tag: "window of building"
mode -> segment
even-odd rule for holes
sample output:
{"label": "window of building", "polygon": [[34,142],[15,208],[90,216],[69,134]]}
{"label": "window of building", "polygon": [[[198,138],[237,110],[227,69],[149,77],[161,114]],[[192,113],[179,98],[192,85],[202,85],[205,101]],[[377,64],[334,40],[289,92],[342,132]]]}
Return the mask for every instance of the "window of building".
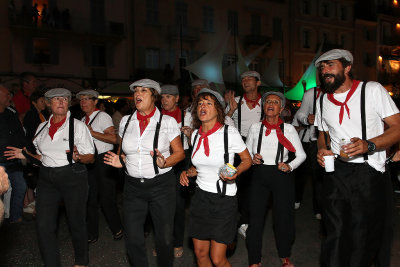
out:
{"label": "window of building", "polygon": [[261,33],[261,19],[260,15],[256,14],[253,14],[251,17],[251,33],[254,35],[260,35]]}
{"label": "window of building", "polygon": [[330,44],[331,42],[329,33],[325,32],[323,32],[322,35],[322,39],[325,44]]}
{"label": "window of building", "polygon": [[344,48],[346,47],[346,38],[345,34],[340,34],[339,39],[339,43],[343,49]]}
{"label": "window of building", "polygon": [[230,30],[232,34],[238,34],[238,12],[233,10],[228,10],[228,30]]}
{"label": "window of building", "polygon": [[91,54],[92,56],[92,63],[91,65],[95,67],[106,67],[106,48],[105,44],[92,44]]}
{"label": "window of building", "polygon": [[275,17],[277,18],[273,18],[272,24],[273,30],[273,39],[276,40],[281,40],[282,38],[282,20],[283,19]]}
{"label": "window of building", "polygon": [[51,57],[50,54],[50,42],[48,38],[34,38],[33,41],[33,63],[38,64],[50,64]]}
{"label": "window of building", "polygon": [[310,48],[310,31],[308,30],[303,30],[302,33],[302,47],[305,48]]}
{"label": "window of building", "polygon": [[186,27],[187,25],[187,3],[181,1],[177,1],[179,2],[176,2],[176,10],[175,8],[176,16],[176,24],[178,25],[182,25],[182,27]]}
{"label": "window of building", "polygon": [[214,12],[213,8],[209,7],[203,7],[203,30],[207,32],[214,32]]}
{"label": "window of building", "polygon": [[90,0],[91,16],[91,27],[92,31],[97,32],[104,32],[105,30],[105,11],[104,0]]}
{"label": "window of building", "polygon": [[159,69],[160,67],[160,50],[158,49],[146,49],[145,54],[145,67],[148,69]]}
{"label": "window of building", "polygon": [[150,24],[159,24],[159,5],[158,0],[146,0],[146,22]]}
{"label": "window of building", "polygon": [[302,14],[308,15],[311,14],[311,5],[310,0],[303,0],[301,3],[301,8]]}
{"label": "window of building", "polygon": [[365,40],[369,41],[371,40],[371,36],[370,31],[366,28],[364,28],[363,31],[363,35]]}
{"label": "window of building", "polygon": [[345,6],[341,6],[339,9],[339,14],[340,20],[346,21],[348,19],[347,12],[347,8]]}
{"label": "window of building", "polygon": [[323,2],[321,5],[321,14],[322,16],[327,18],[330,17],[330,4],[327,2]]}
{"label": "window of building", "polygon": [[368,67],[372,65],[370,54],[366,52],[364,52],[363,55],[363,64]]}

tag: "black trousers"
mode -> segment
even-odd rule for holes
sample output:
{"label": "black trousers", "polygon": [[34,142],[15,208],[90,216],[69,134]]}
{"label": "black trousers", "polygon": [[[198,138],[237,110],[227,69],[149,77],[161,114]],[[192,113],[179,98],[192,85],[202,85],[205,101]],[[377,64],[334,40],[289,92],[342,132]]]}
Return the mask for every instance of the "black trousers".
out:
{"label": "black trousers", "polygon": [[382,243],[382,237],[384,233],[385,217],[387,213],[387,207],[385,179],[388,179],[387,175],[375,170],[367,164],[357,164],[345,163],[339,160],[335,160],[335,172],[329,174],[325,174],[323,186],[323,219],[327,233],[327,237],[322,243],[322,252],[321,256],[322,266],[335,267],[361,267],[370,266],[374,260]]}
{"label": "black trousers", "polygon": [[112,167],[104,163],[104,153],[96,156],[95,163],[88,165],[89,196],[87,206],[87,218],[88,238],[93,239],[98,238],[99,233],[98,226],[98,208],[100,204],[104,215],[112,233],[117,234],[122,228],[121,220],[116,200],[116,180],[115,175],[113,178],[113,171]]}
{"label": "black trousers", "polygon": [[273,215],[273,222],[278,252],[280,258],[289,257],[291,253],[291,248],[295,238],[294,205],[294,175],[291,173],[284,173],[278,170],[277,166],[257,165],[253,167],[253,176],[250,191],[249,226],[246,235],[246,240],[248,251],[248,261],[249,265],[253,264],[257,264],[261,262],[261,255],[263,231],[268,204],[271,196],[273,203],[272,207]]}
{"label": "black trousers", "polygon": [[88,193],[88,182],[87,173],[85,165],[75,163],[73,167],[68,166],[53,168],[41,167],[37,188],[36,206],[37,216],[36,220],[39,238],[39,247],[45,266],[54,267],[61,266],[57,241],[57,221],[60,199],[64,200],[65,207],[72,238],[75,257],[74,265],[87,265],[89,260],[88,257],[88,250],[86,220],[86,204]]}
{"label": "black trousers", "polygon": [[296,193],[295,202],[302,202],[302,198],[306,182],[306,175],[309,169],[310,170],[312,186],[312,194],[313,210],[314,214],[322,213],[322,191],[323,177],[324,169],[318,164],[316,156],[318,150],[316,141],[309,142],[302,142],[303,147],[307,155],[307,159],[300,167],[295,170],[295,177],[296,175],[295,183]]}
{"label": "black trousers", "polygon": [[158,266],[173,266],[173,226],[175,210],[176,184],[175,186],[176,179],[173,170],[151,179],[144,179],[144,182],[137,178],[127,176],[125,180],[124,193],[124,216],[126,239],[126,244],[129,260],[131,265],[137,267],[147,267],[148,263],[145,245],[144,230],[144,225],[148,212],[150,213],[154,227],[155,235],[155,241],[157,256],[157,262]]}
{"label": "black trousers", "polygon": [[185,159],[178,164],[174,168],[174,172],[176,176],[176,207],[174,220],[173,239],[173,243],[174,247],[182,247],[183,245],[185,226],[185,214],[186,202],[190,199],[190,195],[189,187],[183,186],[180,183],[180,175],[182,171],[187,170],[190,166],[191,160],[191,155],[190,150],[185,150]]}

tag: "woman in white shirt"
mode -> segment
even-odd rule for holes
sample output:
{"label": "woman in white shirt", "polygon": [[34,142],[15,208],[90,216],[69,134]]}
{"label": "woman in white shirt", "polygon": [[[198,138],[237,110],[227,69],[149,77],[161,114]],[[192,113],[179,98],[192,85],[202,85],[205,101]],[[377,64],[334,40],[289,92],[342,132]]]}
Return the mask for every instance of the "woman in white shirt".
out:
{"label": "woman in white shirt", "polygon": [[122,118],[118,132],[121,138],[120,147],[120,156],[109,151],[105,157],[105,163],[118,168],[125,167],[127,174],[124,187],[124,216],[127,253],[132,266],[143,267],[148,266],[147,255],[145,250],[144,225],[147,213],[150,212],[154,227],[158,266],[173,266],[173,245],[172,238],[175,209],[175,194],[176,181],[172,167],[185,158],[180,136],[180,131],[177,123],[174,118],[164,115],[156,108],[155,103],[161,94],[161,89],[158,83],[149,79],[142,79],[131,84],[130,89],[133,93],[133,97],[137,110],[131,115]]}
{"label": "woman in white shirt", "polygon": [[[246,144],[253,159],[253,170],[250,191],[249,224],[246,234],[246,240],[248,251],[248,256],[249,266],[255,267],[261,265],[261,255],[263,231],[265,217],[270,196],[273,198],[273,218],[276,241],[279,256],[282,261],[283,267],[292,267],[294,266],[289,259],[295,235],[294,212],[294,199],[295,195],[294,186],[294,177],[291,172],[299,166],[305,159],[306,155],[303,149],[297,132],[292,125],[284,123],[280,117],[280,115],[285,106],[285,98],[283,94],[279,92],[266,92],[262,98],[262,105],[264,112],[264,120],[251,126]],[[287,162],[289,151],[295,153],[295,157],[291,162]]]}
{"label": "woman in white shirt", "polygon": [[[196,97],[192,110],[193,124],[195,130],[192,135],[192,142],[193,146],[192,159],[193,167],[181,173],[180,182],[184,187],[189,185],[188,177],[197,176],[197,187],[191,203],[188,231],[193,240],[198,266],[231,266],[226,257],[226,248],[234,239],[236,234],[237,212],[236,186],[235,181],[238,175],[247,170],[251,165],[251,159],[246,147],[237,129],[231,126],[224,126],[225,113],[224,112],[225,104],[222,96],[218,93],[209,89],[203,88]],[[233,163],[234,153],[239,154],[241,161],[236,173],[232,177],[220,176],[219,169],[226,163]]]}
{"label": "woman in white shirt", "polygon": [[71,94],[69,90],[62,88],[55,88],[46,92],[45,97],[50,107],[52,114],[47,122],[41,123],[38,127],[33,143],[38,155],[33,155],[26,150],[10,147],[5,155],[11,158],[28,158],[35,163],[41,165],[37,187],[36,209],[37,213],[36,219],[39,239],[39,246],[45,266],[60,266],[59,253],[57,243],[57,219],[59,203],[63,198],[71,232],[75,258],[74,266],[88,266],[88,245],[87,240],[86,217],[86,203],[88,195],[88,178],[85,164],[94,162],[94,147],[92,138],[86,125],[80,121],[72,118],[68,109],[71,99]]}

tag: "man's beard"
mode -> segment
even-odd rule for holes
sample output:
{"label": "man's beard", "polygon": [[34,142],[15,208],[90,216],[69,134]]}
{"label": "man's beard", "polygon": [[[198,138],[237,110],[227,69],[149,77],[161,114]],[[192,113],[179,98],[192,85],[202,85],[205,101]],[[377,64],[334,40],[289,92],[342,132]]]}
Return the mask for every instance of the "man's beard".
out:
{"label": "man's beard", "polygon": [[[333,93],[341,86],[342,86],[346,79],[343,70],[343,72],[336,74],[337,75],[331,74],[323,74],[325,75],[319,74],[319,77],[321,84],[322,89],[327,93]],[[325,82],[325,77],[333,77],[334,81],[332,82]]]}

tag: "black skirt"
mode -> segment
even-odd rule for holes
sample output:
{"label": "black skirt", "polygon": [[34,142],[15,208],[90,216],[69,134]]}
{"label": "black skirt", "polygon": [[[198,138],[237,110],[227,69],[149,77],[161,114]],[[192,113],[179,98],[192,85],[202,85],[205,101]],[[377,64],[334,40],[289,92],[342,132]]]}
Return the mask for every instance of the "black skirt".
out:
{"label": "black skirt", "polygon": [[219,243],[227,244],[227,245],[233,242],[236,235],[237,227],[237,217],[238,213],[237,198],[236,196],[226,196],[222,197],[215,193],[211,193],[197,188],[191,202],[188,231],[190,237],[202,240],[213,240]]}

